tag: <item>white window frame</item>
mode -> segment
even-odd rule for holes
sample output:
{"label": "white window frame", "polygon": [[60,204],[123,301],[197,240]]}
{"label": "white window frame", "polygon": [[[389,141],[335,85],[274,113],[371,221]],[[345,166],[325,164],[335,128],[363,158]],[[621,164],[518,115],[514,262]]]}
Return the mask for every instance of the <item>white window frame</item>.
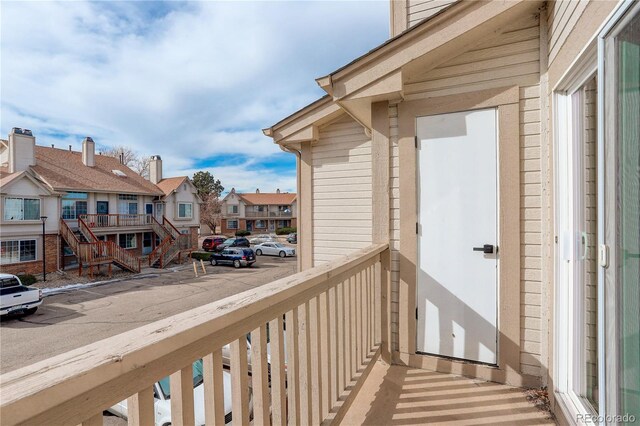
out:
{"label": "white window frame", "polygon": [[[137,237],[135,233],[121,233],[123,234],[118,234],[118,246],[125,249],[133,249],[137,248]],[[126,236],[128,235],[133,235],[132,244],[130,247],[125,246],[124,247],[120,244],[120,240],[121,236],[125,236],[125,243],[126,241]]]}
{"label": "white window frame", "polygon": [[[7,195],[3,197],[2,204],[3,211],[2,216],[2,220],[5,222],[36,222],[40,221],[40,217],[42,214],[42,199],[39,197],[19,196]],[[21,208],[22,218],[18,219],[11,219],[6,217],[7,212],[6,203],[8,199],[17,199],[22,200],[22,206]],[[35,219],[24,219],[24,200],[38,200],[38,217]]]}
{"label": "white window frame", "polygon": [[[562,79],[554,94],[554,174],[556,183],[555,190],[555,234],[558,240],[556,247],[555,266],[556,297],[554,311],[555,331],[554,374],[555,398],[568,420],[577,421],[580,414],[581,424],[607,424],[607,418],[617,413],[617,378],[618,374],[616,336],[611,336],[610,324],[616,324],[615,309],[611,309],[611,294],[606,292],[605,279],[614,282],[612,268],[606,269],[611,260],[605,237],[605,228],[608,224],[606,215],[611,215],[611,207],[605,204],[611,196],[605,193],[605,170],[607,159],[605,149],[606,108],[605,101],[612,102],[612,95],[604,92],[610,87],[605,80],[605,54],[605,44],[613,35],[612,30],[622,24],[622,18],[634,5],[634,0],[624,0],[609,16],[591,43],[587,46]],[[569,215],[572,211],[567,201],[572,194],[562,193],[563,187],[571,191],[570,180],[575,180],[576,169],[566,174],[559,173],[561,164],[565,164],[578,153],[572,149],[573,141],[572,128],[566,124],[573,122],[571,95],[597,72],[598,77],[597,86],[598,93],[597,142],[598,162],[597,166],[598,184],[598,275],[598,383],[599,391],[597,416],[584,418],[584,414],[595,414],[589,401],[573,391],[575,373],[579,373],[580,365],[574,359],[572,349],[576,347],[571,319],[575,318],[573,310],[577,296],[565,282],[572,282],[574,271],[562,264],[575,255],[576,244],[570,242],[572,237],[560,234],[559,223],[575,220]]]}
{"label": "white window frame", "polygon": [[237,205],[228,205],[227,208],[227,213],[230,214],[238,214],[239,212],[239,206]]}
{"label": "white window frame", "polygon": [[[268,224],[266,220],[255,220],[254,224],[254,228],[259,229],[266,229]],[[263,226],[259,226],[259,223],[263,224],[261,225]]]}
{"label": "white window frame", "polygon": [[[179,202],[177,206],[177,217],[180,219],[192,219],[193,217],[193,203],[187,202]],[[180,206],[182,205],[186,205],[190,206],[191,211],[189,212],[192,213],[188,216],[181,216],[180,213]]]}
{"label": "white window frame", "polygon": [[[573,191],[582,179],[581,156],[583,152],[582,132],[575,131],[583,125],[581,101],[574,103],[575,97],[580,100],[582,95],[578,91],[598,72],[596,43],[594,39],[585,49],[561,81],[554,93],[554,110],[555,190],[555,234],[559,240],[556,248],[555,265],[556,299],[554,321],[556,325],[555,335],[554,386],[560,405],[568,418],[573,420],[584,419],[583,424],[595,424],[596,415],[601,414],[602,406],[597,413],[591,403],[576,391],[582,388],[581,377],[582,358],[584,351],[584,343],[579,332],[574,326],[584,306],[581,287],[575,285],[580,273],[577,260],[581,244],[578,232],[580,204],[580,191]],[[600,394],[598,398],[600,404],[603,387],[599,367],[599,384]],[[601,167],[600,146],[600,138],[598,138],[598,171]],[[603,355],[600,349],[600,336],[598,336],[598,356],[600,360]],[[598,277],[598,294],[602,285]],[[599,321],[599,332],[602,327]]]}
{"label": "white window frame", "polygon": [[[227,220],[227,229],[238,229],[239,223],[240,222],[236,219],[229,219],[231,220]],[[233,223],[235,223],[235,226],[230,225]]]}
{"label": "white window frame", "polygon": [[[40,260],[38,255],[39,251],[39,246],[37,238],[24,238],[22,239],[12,239],[2,240],[3,243],[10,242],[18,242],[18,261],[14,262],[3,262],[0,257],[0,264],[5,265],[10,265],[22,263],[33,262]],[[34,241],[35,245],[35,258],[32,260],[26,260],[24,261],[19,259],[20,253],[20,244],[26,241]]]}

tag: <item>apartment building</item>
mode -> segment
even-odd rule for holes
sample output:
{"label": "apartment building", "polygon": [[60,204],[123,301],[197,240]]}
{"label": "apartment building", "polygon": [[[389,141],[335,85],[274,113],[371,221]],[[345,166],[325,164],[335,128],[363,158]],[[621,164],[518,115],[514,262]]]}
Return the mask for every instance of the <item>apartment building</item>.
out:
{"label": "apartment building", "polygon": [[47,272],[73,267],[86,268],[91,272],[103,264],[110,269],[112,264],[131,271],[138,271],[146,264],[165,265],[183,252],[197,246],[197,232],[199,221],[199,199],[195,189],[187,177],[162,179],[162,159],[158,156],[152,157],[150,180],[145,179],[121,163],[117,158],[96,154],[94,141],[90,138],[83,139],[81,152],[64,149],[36,145],[36,139],[30,130],[14,128],[0,147],[0,183],[2,200],[0,204],[1,242],[0,268],[5,273],[42,273],[44,256]]}
{"label": "apartment building", "polygon": [[278,190],[274,193],[262,193],[257,188],[255,193],[238,193],[233,188],[222,201],[222,207],[223,217],[221,223],[221,233],[227,235],[233,235],[239,230],[244,230],[255,233],[275,232],[278,228],[297,227],[297,198],[295,193],[285,193]]}

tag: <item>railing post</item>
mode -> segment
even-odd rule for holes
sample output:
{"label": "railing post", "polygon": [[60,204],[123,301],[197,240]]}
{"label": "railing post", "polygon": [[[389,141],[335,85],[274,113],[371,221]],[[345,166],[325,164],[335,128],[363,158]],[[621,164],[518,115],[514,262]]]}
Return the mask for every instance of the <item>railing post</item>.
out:
{"label": "railing post", "polygon": [[379,311],[377,326],[377,334],[378,340],[381,344],[381,355],[383,360],[389,364],[391,361],[391,330],[390,323],[391,319],[390,312],[390,302],[391,298],[390,291],[390,272],[389,268],[390,262],[390,249],[387,249],[380,254],[380,262],[376,264],[376,275],[378,279],[376,293],[380,298],[380,303],[377,304]]}
{"label": "railing post", "polygon": [[178,426],[186,426],[193,425],[195,421],[194,416],[193,372],[193,367],[191,364],[170,375],[171,407],[171,416],[172,424]]}
{"label": "railing post", "polygon": [[[154,396],[152,387],[148,387],[127,399],[127,404],[128,426],[145,426],[154,424]],[[102,416],[101,418],[100,425],[102,425]]]}

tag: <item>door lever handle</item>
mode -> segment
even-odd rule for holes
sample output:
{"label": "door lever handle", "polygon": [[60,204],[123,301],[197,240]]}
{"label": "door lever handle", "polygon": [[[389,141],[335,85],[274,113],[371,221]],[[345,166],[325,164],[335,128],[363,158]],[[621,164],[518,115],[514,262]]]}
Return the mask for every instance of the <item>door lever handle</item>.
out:
{"label": "door lever handle", "polygon": [[494,253],[494,245],[486,244],[482,246],[484,247],[473,247],[473,251],[479,251],[484,253],[485,254],[490,254]]}

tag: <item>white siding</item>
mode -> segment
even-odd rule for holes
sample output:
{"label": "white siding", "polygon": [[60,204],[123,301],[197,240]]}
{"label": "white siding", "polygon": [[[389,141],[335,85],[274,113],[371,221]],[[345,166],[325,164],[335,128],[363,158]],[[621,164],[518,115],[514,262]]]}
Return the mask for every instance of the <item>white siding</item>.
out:
{"label": "white siding", "polygon": [[[520,86],[520,120],[521,226],[521,364],[523,373],[541,377],[540,357],[541,349],[540,323],[541,285],[541,184],[540,137],[539,38],[539,23],[537,18],[532,17],[514,24],[507,33],[494,38],[411,81],[405,88],[405,98],[414,99],[457,94],[490,88],[514,85]],[[391,237],[392,344],[394,349],[398,350],[398,340],[399,230],[399,189],[398,128],[397,107],[393,104],[389,109],[390,125],[391,165],[390,173],[391,195],[390,205]]]}
{"label": "white siding", "polygon": [[561,47],[573,29],[589,2],[588,0],[561,0],[557,1],[552,1],[548,3],[548,23],[549,63],[552,63]]}
{"label": "white siding", "polygon": [[371,144],[362,127],[346,115],[321,129],[319,141],[312,146],[313,226],[313,255],[314,265],[329,261],[350,253],[358,249],[366,247],[372,243],[372,195]]}
{"label": "white siding", "polygon": [[455,2],[455,0],[408,0],[407,15],[407,28],[411,27],[425,19],[434,15],[451,4]]}

